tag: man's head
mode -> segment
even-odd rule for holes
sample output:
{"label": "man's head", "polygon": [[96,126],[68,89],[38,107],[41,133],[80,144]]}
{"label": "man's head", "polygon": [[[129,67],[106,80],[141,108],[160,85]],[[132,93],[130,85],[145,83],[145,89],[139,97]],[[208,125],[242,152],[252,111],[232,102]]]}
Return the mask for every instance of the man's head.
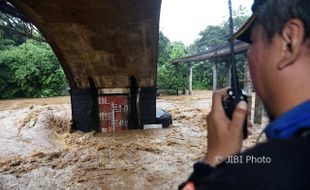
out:
{"label": "man's head", "polygon": [[265,30],[267,36],[270,40],[275,33],[281,33],[282,30],[286,22],[294,18],[299,18],[303,23],[305,27],[306,31],[305,38],[308,38],[310,34],[310,1],[304,0],[255,0],[252,6],[252,10],[253,14],[246,24],[235,34],[235,38],[246,42],[251,43],[250,39],[251,29],[255,23],[261,24]]}
{"label": "man's head", "polygon": [[277,117],[290,109],[294,106],[310,98],[310,88],[308,87],[310,82],[310,45],[309,41],[310,35],[310,0],[255,0],[252,9],[254,14],[244,27],[236,33],[235,38],[248,42],[252,44],[248,52],[248,58],[251,75],[256,91],[262,99],[271,118]]}
{"label": "man's head", "polygon": [[261,0],[262,4],[255,7],[258,12],[257,14],[256,23],[261,24],[264,29],[268,39],[270,39],[276,34],[280,34],[283,30],[287,22],[292,19],[297,18],[304,24],[305,34],[304,39],[309,38],[310,32],[310,0]]}

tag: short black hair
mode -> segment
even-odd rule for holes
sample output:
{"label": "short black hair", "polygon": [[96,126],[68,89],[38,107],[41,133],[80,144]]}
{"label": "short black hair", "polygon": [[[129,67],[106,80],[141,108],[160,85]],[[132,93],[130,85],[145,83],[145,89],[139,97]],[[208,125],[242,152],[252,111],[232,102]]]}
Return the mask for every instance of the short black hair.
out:
{"label": "short black hair", "polygon": [[281,34],[286,23],[291,19],[298,18],[303,22],[305,29],[305,34],[304,39],[308,39],[310,34],[310,0],[267,0],[257,8],[258,14],[257,12],[256,22],[261,25],[262,25],[266,33],[267,40],[271,40],[275,34]]}

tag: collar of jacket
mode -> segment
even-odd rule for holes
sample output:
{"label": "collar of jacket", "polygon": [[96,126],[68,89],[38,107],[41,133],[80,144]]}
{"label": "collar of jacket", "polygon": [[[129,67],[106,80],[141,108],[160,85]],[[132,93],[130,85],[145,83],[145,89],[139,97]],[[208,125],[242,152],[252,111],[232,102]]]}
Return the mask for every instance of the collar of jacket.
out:
{"label": "collar of jacket", "polygon": [[299,131],[303,129],[310,129],[310,100],[307,101],[293,108],[279,117],[271,123],[266,127],[265,132],[267,136],[268,139],[279,138],[286,139],[290,138],[296,134]]}

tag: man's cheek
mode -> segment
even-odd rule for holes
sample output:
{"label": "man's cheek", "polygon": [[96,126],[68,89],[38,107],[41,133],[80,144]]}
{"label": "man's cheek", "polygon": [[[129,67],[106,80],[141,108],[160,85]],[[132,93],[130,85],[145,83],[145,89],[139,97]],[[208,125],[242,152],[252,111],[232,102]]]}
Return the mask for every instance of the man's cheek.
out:
{"label": "man's cheek", "polygon": [[252,66],[253,66],[254,62],[256,61],[255,58],[255,53],[258,51],[254,51],[256,50],[252,47],[251,46],[247,53],[247,57],[249,65]]}
{"label": "man's cheek", "polygon": [[248,55],[248,62],[250,74],[251,79],[255,89],[257,90],[258,86],[258,80],[259,82],[258,75],[259,75],[258,70],[258,61],[256,55],[253,51],[254,50],[249,50]]}

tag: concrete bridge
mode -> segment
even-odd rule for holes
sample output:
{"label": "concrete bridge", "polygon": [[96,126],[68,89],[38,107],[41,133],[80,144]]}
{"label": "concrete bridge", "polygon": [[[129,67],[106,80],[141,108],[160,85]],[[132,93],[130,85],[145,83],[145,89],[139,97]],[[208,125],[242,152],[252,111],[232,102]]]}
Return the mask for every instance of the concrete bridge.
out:
{"label": "concrete bridge", "polygon": [[163,123],[165,127],[171,123],[171,116],[167,113],[159,111],[156,117],[156,95],[157,53],[161,0],[55,0],[51,1],[37,0],[0,0],[1,10],[8,13],[30,21],[36,26],[54,51],[59,60],[67,78],[70,88],[74,128],[85,131],[104,129],[108,131],[129,128],[143,128],[143,124],[156,123]]}

